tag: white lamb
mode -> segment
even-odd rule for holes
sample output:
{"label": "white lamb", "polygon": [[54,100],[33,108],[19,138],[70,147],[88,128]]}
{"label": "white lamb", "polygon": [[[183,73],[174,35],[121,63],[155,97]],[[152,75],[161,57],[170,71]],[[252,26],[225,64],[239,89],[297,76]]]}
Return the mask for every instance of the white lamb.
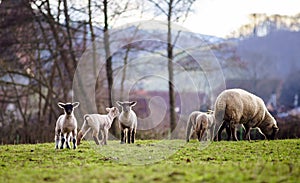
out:
{"label": "white lamb", "polygon": [[64,109],[64,114],[59,116],[59,117],[56,123],[55,132],[55,141],[56,143],[55,148],[58,149],[60,139],[61,137],[61,144],[60,149],[63,149],[64,144],[66,141],[66,147],[70,149],[69,140],[70,142],[70,136],[72,132],[73,142],[73,149],[76,149],[76,145],[77,125],[77,121],[73,113],[74,108],[78,107],[80,102],[68,103],[65,104],[60,102],[58,104],[59,107]]}
{"label": "white lamb", "polygon": [[137,126],[137,118],[136,114],[132,109],[132,107],[136,105],[137,102],[133,101],[134,102],[127,102],[129,101],[122,102],[118,101],[116,102],[121,108],[122,106],[122,111],[118,118],[121,131],[121,142],[119,143],[123,144],[126,143],[126,134],[127,136],[127,143],[134,143],[135,139],[136,130]]}
{"label": "white lamb", "polygon": [[[213,134],[215,126],[215,123],[214,116],[213,112],[206,113],[198,111],[195,111],[190,114],[187,122],[186,137],[186,142],[189,142],[192,131],[194,131],[195,132],[197,136],[199,141],[201,141],[204,135],[206,135],[206,140],[211,139],[213,138]],[[209,138],[208,134],[210,134],[210,138]]]}
{"label": "white lamb", "polygon": [[[106,108],[106,111],[109,113],[105,115],[97,114],[88,114],[84,115],[84,122],[82,127],[78,134],[77,141],[77,145],[79,145],[82,138],[87,134],[90,129],[94,130],[93,131],[92,135],[96,144],[107,145],[108,136],[108,132],[111,127],[114,118],[118,116],[119,112],[118,108],[114,107],[110,108]],[[98,136],[100,130],[101,131],[102,139],[100,143]]]}

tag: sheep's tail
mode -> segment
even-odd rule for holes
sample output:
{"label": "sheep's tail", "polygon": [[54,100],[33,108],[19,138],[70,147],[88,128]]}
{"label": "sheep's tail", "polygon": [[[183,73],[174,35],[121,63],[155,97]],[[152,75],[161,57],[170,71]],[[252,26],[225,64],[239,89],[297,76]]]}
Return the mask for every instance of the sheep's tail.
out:
{"label": "sheep's tail", "polygon": [[215,104],[214,108],[215,106],[214,112],[215,110],[214,114],[215,126],[214,132],[215,136],[214,139],[217,140],[218,140],[217,137],[219,129],[221,126],[222,125],[225,114],[226,108],[226,102],[222,97],[218,97],[216,100]]}
{"label": "sheep's tail", "polygon": [[90,116],[87,114],[85,115],[84,116],[84,121],[81,129],[78,133],[77,138],[77,145],[80,145],[80,143],[83,138],[87,133],[90,129],[89,124],[88,126],[88,122],[87,118]]}

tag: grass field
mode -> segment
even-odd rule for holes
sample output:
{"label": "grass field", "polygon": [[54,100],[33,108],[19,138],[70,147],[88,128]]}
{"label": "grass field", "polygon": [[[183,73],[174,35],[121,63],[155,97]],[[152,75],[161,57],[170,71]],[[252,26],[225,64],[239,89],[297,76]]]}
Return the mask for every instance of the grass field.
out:
{"label": "grass field", "polygon": [[30,145],[4,145],[0,146],[0,182],[6,183],[13,182],[31,182],[88,182],[86,183],[96,182],[188,182],[300,182],[300,140],[295,139],[293,140],[257,141],[247,142],[249,141],[229,142],[225,141],[202,144],[194,140],[187,144],[182,140],[171,140],[157,141],[153,140],[145,141],[138,141],[134,144],[121,145],[116,141],[109,141],[108,146],[100,147],[96,147],[93,142],[84,141],[76,150],[62,149],[64,150],[54,150],[54,143],[50,143]]}

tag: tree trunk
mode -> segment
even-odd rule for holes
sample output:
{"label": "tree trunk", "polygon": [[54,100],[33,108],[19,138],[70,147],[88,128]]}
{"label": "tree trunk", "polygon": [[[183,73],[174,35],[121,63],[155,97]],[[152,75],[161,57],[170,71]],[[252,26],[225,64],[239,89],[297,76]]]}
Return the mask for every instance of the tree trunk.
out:
{"label": "tree trunk", "polygon": [[[106,70],[108,86],[108,98],[109,106],[111,107],[113,106],[112,101],[112,91],[113,79],[112,62],[112,58],[110,50],[110,44],[109,40],[110,40],[109,36],[108,13],[108,2],[107,0],[103,0],[104,11],[104,46],[105,50],[106,66]],[[114,122],[112,125],[111,129],[111,133],[114,135],[116,135],[117,128],[117,124]]]}
{"label": "tree trunk", "polygon": [[175,104],[175,99],[174,82],[173,62],[173,54],[172,35],[171,19],[172,17],[172,6],[173,2],[172,0],[169,2],[168,19],[168,31],[167,40],[168,44],[167,51],[168,59],[168,63],[169,89],[169,96],[170,114],[170,128],[171,132],[175,129],[176,125],[176,121]]}

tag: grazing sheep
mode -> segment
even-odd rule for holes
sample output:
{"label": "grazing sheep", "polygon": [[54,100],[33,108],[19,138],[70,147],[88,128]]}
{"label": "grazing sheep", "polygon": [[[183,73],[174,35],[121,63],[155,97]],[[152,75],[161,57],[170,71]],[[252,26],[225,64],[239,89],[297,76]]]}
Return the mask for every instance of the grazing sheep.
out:
{"label": "grazing sheep", "polygon": [[63,149],[64,144],[66,141],[66,147],[70,149],[70,147],[69,143],[70,139],[69,139],[72,132],[73,142],[73,149],[76,149],[76,145],[77,125],[77,121],[73,113],[74,108],[78,107],[80,102],[68,103],[65,104],[60,102],[58,104],[59,107],[64,109],[64,114],[59,116],[59,117],[56,123],[55,132],[55,140],[56,144],[55,148],[58,149],[59,142],[61,136],[61,144],[60,149]]}
{"label": "grazing sheep", "polygon": [[192,129],[195,133],[196,132],[199,142],[203,137],[205,133],[208,141],[209,138],[208,137],[208,130],[210,130],[210,136],[211,140],[213,137],[213,133],[215,125],[213,112],[208,114],[203,112],[195,111],[189,115],[189,116],[187,124],[186,137],[186,141],[189,142]]}
{"label": "grazing sheep", "polygon": [[126,135],[127,137],[127,143],[134,143],[135,139],[136,130],[137,126],[137,118],[136,114],[132,109],[132,107],[136,105],[137,102],[133,101],[134,102],[127,102],[129,101],[123,102],[118,101],[116,102],[122,109],[122,111],[118,118],[121,131],[121,142],[119,143],[123,144],[126,143]]}
{"label": "grazing sheep", "polygon": [[[77,145],[79,145],[82,138],[87,134],[90,129],[94,130],[93,131],[92,135],[96,144],[99,145],[99,144],[103,145],[107,145],[108,135],[108,131],[112,125],[113,119],[119,115],[119,111],[118,108],[114,107],[110,108],[106,108],[106,110],[108,113],[107,115],[93,114],[88,114],[84,115],[84,122],[82,127],[78,134],[77,141]],[[101,131],[102,139],[100,143],[98,137],[99,131]]]}
{"label": "grazing sheep", "polygon": [[262,99],[244,90],[240,89],[229,89],[222,92],[217,98],[215,104],[215,117],[217,124],[222,123],[218,131],[217,140],[221,140],[221,133],[224,128],[228,125],[230,126],[231,134],[234,140],[237,141],[236,131],[235,127],[239,124],[242,124],[245,128],[246,132],[244,138],[250,140],[250,129],[258,127],[260,129],[267,139],[274,139],[276,134],[279,129],[277,125],[276,121],[267,109]]}

